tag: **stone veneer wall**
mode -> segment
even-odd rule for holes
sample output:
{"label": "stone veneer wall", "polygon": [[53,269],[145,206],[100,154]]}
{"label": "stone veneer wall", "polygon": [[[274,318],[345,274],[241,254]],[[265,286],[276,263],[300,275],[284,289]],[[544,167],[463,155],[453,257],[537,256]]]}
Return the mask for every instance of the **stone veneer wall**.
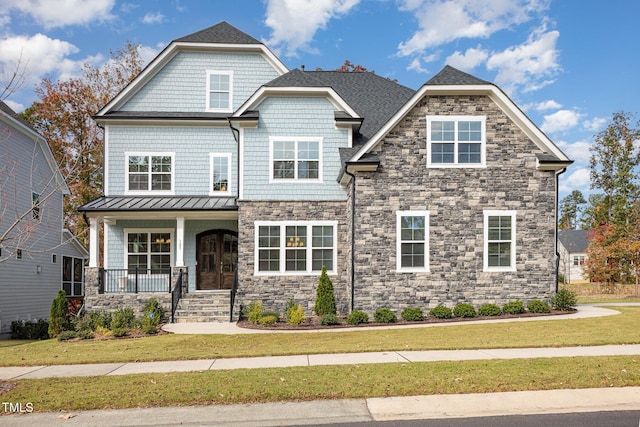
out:
{"label": "stone veneer wall", "polygon": [[255,221],[338,221],[337,241],[337,275],[330,275],[334,288],[338,313],[345,314],[349,312],[350,284],[348,273],[349,263],[346,252],[348,231],[346,217],[346,201],[315,201],[311,202],[285,201],[240,201],[238,213],[239,247],[238,274],[239,285],[234,308],[234,319],[236,319],[241,305],[245,306],[252,301],[262,301],[265,310],[274,310],[284,313],[288,299],[292,298],[304,307],[306,314],[310,315],[314,307],[319,274],[300,276],[277,275],[271,276],[254,276]]}
{"label": "stone veneer wall", "polygon": [[[554,171],[537,171],[535,152],[542,152],[487,96],[435,96],[424,98],[373,151],[380,159],[380,167],[376,173],[359,172],[356,179],[355,309],[371,312],[386,305],[399,313],[404,307],[417,306],[427,309],[443,304],[451,307],[458,303],[467,302],[477,306],[489,302],[500,304],[515,300],[546,299],[555,289],[555,242],[556,182]],[[426,115],[486,115],[486,168],[426,169]],[[430,210],[430,273],[396,273],[396,214],[398,210]],[[483,213],[485,209],[500,210],[516,210],[516,272],[483,272]]]}

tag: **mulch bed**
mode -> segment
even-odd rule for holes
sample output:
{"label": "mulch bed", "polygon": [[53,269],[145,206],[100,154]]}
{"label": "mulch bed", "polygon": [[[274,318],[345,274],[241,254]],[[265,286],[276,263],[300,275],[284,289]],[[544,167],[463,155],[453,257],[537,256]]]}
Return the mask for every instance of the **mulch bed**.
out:
{"label": "mulch bed", "polygon": [[17,385],[16,383],[6,382],[0,381],[0,395],[11,390],[12,389]]}

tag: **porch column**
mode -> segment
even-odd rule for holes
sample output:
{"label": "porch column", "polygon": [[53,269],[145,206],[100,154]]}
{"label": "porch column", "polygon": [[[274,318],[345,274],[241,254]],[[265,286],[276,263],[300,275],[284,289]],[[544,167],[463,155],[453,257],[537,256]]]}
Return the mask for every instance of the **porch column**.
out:
{"label": "porch column", "polygon": [[185,221],[184,217],[177,217],[176,220],[176,259],[175,263],[176,267],[181,267],[185,266],[184,259],[184,229]]}
{"label": "porch column", "polygon": [[98,259],[99,261],[99,225],[100,223],[99,218],[89,218],[89,223],[90,227],[89,232],[89,241],[90,245],[89,252],[89,267],[99,267]]}

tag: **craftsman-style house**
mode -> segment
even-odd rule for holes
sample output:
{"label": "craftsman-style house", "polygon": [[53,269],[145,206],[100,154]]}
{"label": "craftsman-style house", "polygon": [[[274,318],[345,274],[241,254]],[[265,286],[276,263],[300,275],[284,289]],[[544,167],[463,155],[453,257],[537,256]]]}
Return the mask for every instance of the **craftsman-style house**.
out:
{"label": "craftsman-style house", "polygon": [[[91,229],[90,266],[87,270],[87,309],[110,309],[141,302],[153,295],[169,304],[169,291],[181,282],[182,294],[178,315],[207,319],[222,319],[237,318],[239,306],[261,300],[267,309],[282,310],[291,297],[311,312],[320,271],[324,265],[333,281],[339,313],[357,309],[371,312],[384,305],[398,311],[407,306],[429,307],[467,302],[474,304],[547,298],[556,288],[556,222],[557,176],[571,162],[498,87],[448,66],[416,91],[369,72],[291,71],[262,43],[224,22],[172,42],[138,77],[94,117],[105,131],[104,196],[82,207]],[[199,312],[195,300],[209,307],[209,314]],[[97,237],[104,231],[102,245]]]}

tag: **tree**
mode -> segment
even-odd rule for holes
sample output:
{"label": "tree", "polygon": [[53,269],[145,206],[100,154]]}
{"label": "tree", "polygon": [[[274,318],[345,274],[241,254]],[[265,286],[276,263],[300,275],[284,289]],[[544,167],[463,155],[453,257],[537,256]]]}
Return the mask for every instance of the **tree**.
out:
{"label": "tree", "polygon": [[35,91],[39,99],[23,113],[23,118],[46,138],[71,191],[71,195],[65,199],[65,224],[82,241],[87,241],[86,224],[80,220],[77,210],[78,207],[102,195],[103,133],[92,118],[105,104],[122,90],[142,70],[142,61],[137,46],[128,42],[123,49],[111,51],[111,59],[99,68],[89,64],[84,64],[81,77],[56,82],[44,78]]}
{"label": "tree", "polygon": [[326,314],[337,314],[333,284],[326,271],[326,267],[323,265],[316,293],[316,299],[314,308],[314,312],[319,316],[322,316]]}
{"label": "tree", "polygon": [[21,89],[26,80],[27,74],[28,61],[23,61],[22,52],[21,52],[20,56],[13,67],[8,71],[6,70],[4,65],[0,65],[0,101],[4,100]]}
{"label": "tree", "polygon": [[64,290],[59,290],[52,303],[50,311],[48,332],[50,337],[53,338],[57,337],[60,333],[68,328],[69,324],[69,314],[68,303],[65,292]]}
{"label": "tree", "polygon": [[578,190],[573,190],[569,195],[562,199],[560,203],[560,212],[559,229],[577,229],[581,212],[581,205],[585,205],[586,201],[582,193]]}

